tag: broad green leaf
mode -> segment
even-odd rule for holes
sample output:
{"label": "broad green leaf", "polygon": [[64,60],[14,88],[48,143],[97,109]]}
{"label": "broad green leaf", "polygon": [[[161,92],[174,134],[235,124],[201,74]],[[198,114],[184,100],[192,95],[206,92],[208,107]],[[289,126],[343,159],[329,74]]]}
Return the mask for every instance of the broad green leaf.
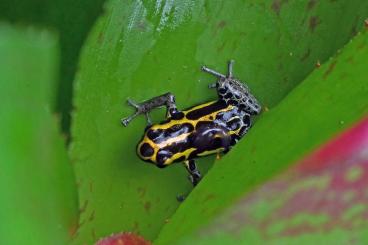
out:
{"label": "broad green leaf", "polygon": [[254,191],[248,193],[222,214],[218,215],[212,223],[198,230],[194,235],[181,239],[180,244],[205,244],[310,244],[314,242],[318,244],[349,244],[353,241],[357,244],[366,244],[368,240],[367,226],[368,200],[366,193],[368,182],[367,176],[368,172],[368,119],[367,117],[359,123],[299,162],[284,173],[264,183]]}
{"label": "broad green leaf", "polygon": [[[318,60],[325,60],[346,43],[361,25],[368,10],[368,2],[362,0],[317,2],[311,1],[208,1],[177,0],[173,1],[131,1],[111,0],[107,6],[105,15],[100,18],[87,41],[80,62],[80,70],[76,79],[71,154],[75,167],[79,189],[81,210],[81,224],[75,243],[96,241],[99,237],[118,231],[135,231],[149,239],[154,239],[161,228],[179,205],[174,197],[192,190],[183,167],[178,164],[162,170],[140,161],[135,153],[135,146],[143,133],[145,125],[143,117],[137,119],[124,129],[119,122],[121,117],[127,116],[133,112],[124,102],[128,97],[141,101],[169,91],[175,94],[178,107],[183,108],[216,98],[215,91],[207,89],[207,85],[213,82],[215,78],[200,72],[199,66],[205,64],[224,73],[228,59],[235,59],[235,75],[248,83],[263,105],[272,108],[315,67]],[[198,161],[203,173],[213,160],[212,157]],[[155,122],[163,119],[163,113],[154,115]]]}
{"label": "broad green leaf", "polygon": [[155,244],[172,244],[181,236],[189,233],[199,227],[214,220],[215,216],[241,196],[248,192],[275,174],[281,171],[294,161],[354,122],[368,112],[368,69],[368,35],[366,31],[344,48],[343,52],[313,73],[287,96],[281,103],[272,110],[264,113],[261,119],[257,121],[255,125],[245,139],[238,143],[232,152],[216,163],[204,179],[194,190],[173,216],[169,224],[164,227]]}
{"label": "broad green leaf", "polygon": [[66,244],[77,227],[77,196],[75,182],[63,140],[59,134],[55,116],[51,115],[50,108],[55,96],[55,88],[58,54],[58,45],[55,37],[46,31],[37,31],[31,28],[16,29],[4,24],[0,24],[0,99],[0,133],[0,194],[0,244]]}

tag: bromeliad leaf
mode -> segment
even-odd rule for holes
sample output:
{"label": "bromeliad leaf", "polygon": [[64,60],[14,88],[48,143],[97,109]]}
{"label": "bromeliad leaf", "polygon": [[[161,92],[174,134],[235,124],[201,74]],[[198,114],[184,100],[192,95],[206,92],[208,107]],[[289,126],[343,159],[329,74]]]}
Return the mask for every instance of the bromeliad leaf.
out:
{"label": "bromeliad leaf", "polygon": [[348,244],[352,241],[358,244],[365,244],[368,239],[366,228],[368,224],[366,217],[368,213],[368,199],[366,192],[368,185],[368,157],[367,153],[368,145],[368,117],[359,123],[299,162],[284,173],[268,181],[258,188],[244,196],[208,225],[200,229],[192,235],[182,239],[177,244],[190,244],[194,241],[199,244],[309,244],[316,242],[323,244]]}
{"label": "bromeliad leaf", "polygon": [[[351,38],[365,18],[368,4],[366,0],[342,1],[272,1],[204,1],[180,0],[168,1],[110,0],[107,4],[105,15],[97,22],[84,48],[80,63],[80,70],[75,82],[74,116],[73,121],[71,155],[74,163],[78,183],[81,209],[81,225],[75,243],[91,243],[101,236],[109,234],[113,231],[135,231],[149,239],[154,239],[167,219],[174,213],[179,204],[175,199],[176,195],[189,192],[191,187],[181,166],[173,166],[162,171],[140,161],[135,154],[136,147],[145,125],[143,117],[139,119],[127,129],[120,126],[119,118],[132,112],[122,103],[128,96],[139,101],[169,92],[175,94],[179,108],[186,108],[215,98],[215,94],[208,91],[207,86],[214,81],[197,68],[205,64],[214,69],[225,71],[225,62],[233,58],[237,61],[237,76],[247,82],[261,103],[271,109],[313,69],[318,60],[324,61]],[[171,238],[189,228],[189,223],[178,229],[178,218],[172,227]],[[201,169],[209,166],[213,158],[200,161]],[[157,114],[153,114],[153,121],[162,120]],[[287,109],[283,116],[291,114]],[[258,152],[260,158],[266,154]],[[271,123],[260,128],[270,127]]]}
{"label": "bromeliad leaf", "polygon": [[[296,160],[357,120],[368,113],[368,102],[367,98],[368,90],[368,72],[366,68],[368,64],[368,32],[365,31],[344,48],[340,54],[314,72],[301,84],[296,88],[277,106],[273,110],[264,113],[262,118],[256,123],[245,139],[239,142],[232,152],[216,163],[199,185],[194,190],[172,218],[170,223],[165,226],[155,243],[160,244],[174,243],[181,235],[189,234],[199,227],[215,221],[216,217],[225,207],[230,206],[241,197],[287,167]],[[262,210],[265,204],[261,202],[253,208]],[[298,179],[293,179],[294,187],[299,186]],[[346,139],[341,141],[350,144],[354,144]],[[288,206],[285,206],[284,212],[288,213]],[[272,197],[277,198],[277,194],[272,193]],[[337,235],[335,242],[340,241]],[[290,182],[286,179],[284,185]],[[277,199],[273,203],[278,204]],[[288,230],[283,226],[282,230]],[[275,226],[280,225],[274,222]],[[362,130],[363,135],[366,130]]]}

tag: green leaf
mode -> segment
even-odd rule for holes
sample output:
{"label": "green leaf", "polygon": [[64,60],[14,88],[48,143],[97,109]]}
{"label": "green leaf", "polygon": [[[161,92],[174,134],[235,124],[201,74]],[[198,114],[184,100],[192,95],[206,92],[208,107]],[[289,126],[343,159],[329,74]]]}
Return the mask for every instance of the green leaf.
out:
{"label": "green leaf", "polygon": [[[175,197],[191,190],[184,168],[178,164],[162,170],[144,163],[135,155],[135,146],[143,133],[145,122],[143,117],[137,119],[124,129],[119,122],[120,118],[130,115],[133,111],[123,103],[129,97],[139,101],[145,100],[169,91],[176,95],[178,107],[183,108],[217,98],[214,91],[208,90],[207,85],[213,82],[215,78],[200,72],[199,66],[205,64],[224,73],[228,59],[234,58],[236,62],[234,70],[236,76],[246,81],[254,93],[266,107],[272,108],[313,69],[318,60],[324,61],[346,42],[360,27],[368,10],[368,1],[358,0],[349,2],[335,1],[322,2],[310,1],[276,1],[268,3],[263,1],[193,1],[189,0],[161,1],[131,1],[111,0],[107,6],[105,15],[100,18],[85,45],[75,86],[74,115],[72,133],[73,140],[71,152],[79,185],[80,203],[82,209],[81,224],[75,243],[95,241],[98,237],[118,231],[135,231],[149,239],[154,239],[179,205]],[[213,157],[198,161],[202,173],[212,163]],[[163,113],[154,115],[155,121],[163,120]],[[168,228],[173,238],[177,232]],[[189,229],[187,223],[182,229]]]}
{"label": "green leaf", "polygon": [[348,244],[352,242],[359,244],[366,244],[368,240],[366,229],[368,222],[366,215],[368,211],[368,198],[365,194],[368,186],[368,156],[367,152],[368,144],[368,117],[365,117],[361,122],[318,149],[281,174],[264,183],[253,191],[244,195],[224,212],[218,215],[211,223],[192,234],[180,240],[177,244],[208,244],[310,244],[314,242],[321,244]]}
{"label": "green leaf", "polygon": [[0,3],[0,20],[10,21],[14,23],[19,23],[31,25],[39,25],[51,27],[59,33],[60,52],[59,77],[57,81],[57,94],[52,109],[61,114],[61,125],[63,132],[68,136],[70,128],[70,113],[72,109],[72,84],[77,68],[78,59],[82,45],[89,31],[97,17],[102,11],[102,7],[104,0],[55,0],[51,1],[47,0],[2,0]]}
{"label": "green leaf", "polygon": [[277,106],[269,112],[265,112],[262,117],[251,130],[244,140],[238,143],[232,152],[216,163],[204,179],[195,189],[173,216],[170,223],[164,227],[155,244],[172,244],[182,235],[189,234],[200,226],[213,221],[218,214],[240,197],[287,167],[291,163],[354,122],[368,112],[368,80],[368,33],[365,32],[344,48],[343,52],[313,73],[301,84],[295,89]]}
{"label": "green leaf", "polygon": [[45,31],[37,31],[31,28],[16,29],[4,24],[0,24],[0,79],[1,83],[0,96],[1,100],[0,107],[0,153],[1,157],[0,164],[0,215],[1,219],[0,234],[0,244],[66,244],[77,227],[77,196],[74,178],[62,137],[59,134],[55,118],[50,112],[50,106],[55,98],[55,87],[58,53],[58,45],[54,36]]}

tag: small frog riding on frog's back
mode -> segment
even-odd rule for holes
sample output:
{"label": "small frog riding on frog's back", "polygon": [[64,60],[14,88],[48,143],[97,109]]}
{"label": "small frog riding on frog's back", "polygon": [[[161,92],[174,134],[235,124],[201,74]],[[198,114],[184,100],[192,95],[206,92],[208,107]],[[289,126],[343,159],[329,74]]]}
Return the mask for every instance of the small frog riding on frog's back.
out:
{"label": "small frog riding on frog's back", "polygon": [[[142,160],[150,162],[161,168],[165,167],[175,162],[183,162],[189,173],[189,179],[194,186],[200,181],[201,177],[195,163],[195,158],[211,154],[227,153],[247,132],[251,126],[251,116],[261,113],[261,106],[245,84],[233,77],[233,60],[228,63],[228,73],[226,76],[222,74],[203,66],[202,70],[216,76],[218,79],[216,83],[209,85],[209,88],[217,88],[218,100],[203,104],[181,111],[177,109],[174,95],[170,93],[164,94],[145,101],[141,103],[136,103],[129,99],[127,103],[136,109],[135,114],[121,120],[122,125],[127,126],[132,119],[141,114],[145,115],[148,123],[142,139],[138,144],[137,149],[137,154]],[[150,110],[164,106],[167,108],[167,120],[158,124],[152,124],[149,114]]]}

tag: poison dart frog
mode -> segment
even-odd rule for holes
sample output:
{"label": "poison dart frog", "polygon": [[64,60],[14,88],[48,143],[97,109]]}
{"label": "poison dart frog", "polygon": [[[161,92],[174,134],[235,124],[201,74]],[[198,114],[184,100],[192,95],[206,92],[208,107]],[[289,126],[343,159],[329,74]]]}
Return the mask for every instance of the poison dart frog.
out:
{"label": "poison dart frog", "polygon": [[[218,99],[207,103],[201,104],[183,111],[178,110],[175,103],[175,98],[173,94],[169,92],[145,101],[141,103],[137,103],[129,99],[127,101],[129,105],[135,108],[136,112],[131,116],[121,119],[121,123],[126,126],[137,116],[141,114],[145,115],[148,123],[142,139],[137,146],[137,155],[143,160],[153,163],[158,167],[163,168],[175,162],[183,162],[189,174],[189,179],[194,187],[200,181],[201,175],[195,163],[196,158],[212,154],[226,153],[247,133],[251,126],[251,116],[261,113],[261,106],[256,99],[250,92],[248,87],[241,81],[233,77],[233,66],[234,62],[232,59],[228,64],[228,74],[224,75],[205,66],[202,66],[201,70],[217,77],[216,83],[210,84],[208,88],[216,88]],[[164,106],[167,108],[167,119],[159,124],[152,124],[149,114],[150,110]]]}

